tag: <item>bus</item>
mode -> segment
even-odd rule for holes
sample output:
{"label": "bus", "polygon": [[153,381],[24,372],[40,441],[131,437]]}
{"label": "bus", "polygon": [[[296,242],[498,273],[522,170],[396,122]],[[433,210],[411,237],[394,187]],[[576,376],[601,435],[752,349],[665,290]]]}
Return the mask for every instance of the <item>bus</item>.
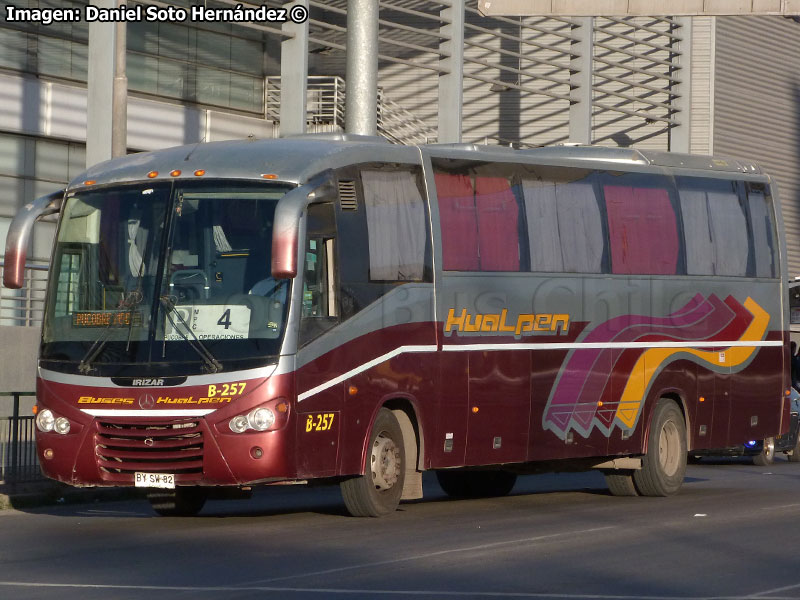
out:
{"label": "bus", "polygon": [[722,447],[785,433],[789,427],[789,318],[785,247],[774,181],[756,165],[745,161],[622,148],[559,146],[523,150],[467,144],[400,146],[371,137],[336,134],[198,144],[118,158],[92,167],[61,191],[24,206],[9,230],[3,278],[6,287],[21,287],[32,226],[39,218],[58,214],[37,373],[37,449],[44,475],[73,486],[141,486],[160,515],[195,515],[208,497],[268,485],[313,482],[339,484],[346,509],[357,517],[394,513],[401,500],[422,498],[422,472],[432,470],[445,493],[458,498],[509,494],[519,473],[600,469],[613,495],[670,496],[682,486],[688,451]]}

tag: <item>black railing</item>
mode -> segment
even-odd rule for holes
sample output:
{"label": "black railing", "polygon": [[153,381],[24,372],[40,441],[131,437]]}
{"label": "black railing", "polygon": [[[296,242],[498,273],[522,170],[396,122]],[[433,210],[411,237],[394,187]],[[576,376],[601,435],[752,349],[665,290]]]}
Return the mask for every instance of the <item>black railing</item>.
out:
{"label": "black railing", "polygon": [[11,396],[13,400],[11,417],[0,417],[0,481],[9,484],[24,483],[43,479],[40,469],[36,453],[34,434],[35,426],[35,416],[20,416],[20,397],[36,396],[34,392],[0,392],[0,396]]}

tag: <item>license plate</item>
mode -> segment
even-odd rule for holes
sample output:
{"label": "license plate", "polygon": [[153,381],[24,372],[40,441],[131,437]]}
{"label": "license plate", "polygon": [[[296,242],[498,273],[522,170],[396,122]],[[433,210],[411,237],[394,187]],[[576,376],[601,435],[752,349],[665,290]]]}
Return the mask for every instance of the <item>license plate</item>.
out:
{"label": "license plate", "polygon": [[175,474],[170,474],[135,472],[135,487],[158,488],[171,489],[175,489]]}

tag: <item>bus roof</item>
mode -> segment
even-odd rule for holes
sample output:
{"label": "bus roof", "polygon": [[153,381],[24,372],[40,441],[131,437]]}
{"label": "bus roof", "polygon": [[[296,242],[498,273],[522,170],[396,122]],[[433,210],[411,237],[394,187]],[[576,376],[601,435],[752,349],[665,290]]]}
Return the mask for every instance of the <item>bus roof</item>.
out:
{"label": "bus roof", "polygon": [[201,143],[129,155],[94,165],[70,183],[70,188],[83,186],[89,179],[96,185],[142,181],[156,181],[175,178],[192,179],[200,177],[194,173],[202,171],[205,178],[257,180],[267,179],[296,184],[302,183],[321,171],[362,163],[375,162],[420,163],[424,154],[433,157],[526,162],[530,163],[563,164],[585,163],[597,168],[618,168],[624,165],[641,168],[655,167],[761,175],[763,171],[754,163],[740,160],[626,148],[613,148],[598,146],[566,145],[524,149],[472,144],[436,144],[420,146],[407,146],[392,144],[380,137],[336,133],[332,134],[312,134],[276,139],[254,139]]}

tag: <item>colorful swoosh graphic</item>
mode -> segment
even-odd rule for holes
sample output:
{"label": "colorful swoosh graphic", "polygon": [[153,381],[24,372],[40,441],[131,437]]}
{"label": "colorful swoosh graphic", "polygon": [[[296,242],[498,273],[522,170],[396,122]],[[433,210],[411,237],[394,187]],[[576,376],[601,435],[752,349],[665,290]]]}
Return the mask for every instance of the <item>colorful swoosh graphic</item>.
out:
{"label": "colorful swoosh graphic", "polygon": [[[756,353],[757,346],[733,346],[711,350],[703,350],[703,342],[735,341],[740,342],[755,342],[765,339],[769,322],[769,314],[749,297],[741,304],[730,295],[723,301],[713,294],[706,297],[698,294],[676,312],[664,317],[625,315],[611,319],[592,329],[580,342],[588,346],[571,352],[551,392],[543,417],[543,426],[564,440],[571,428],[587,438],[596,426],[608,437],[615,426],[627,430],[635,428],[648,391],[656,376],[670,363],[680,359],[689,360],[717,372],[728,370],[735,373],[747,366]],[[621,393],[618,384],[612,385],[612,375],[628,374]],[[657,347],[664,342],[693,342],[692,347]],[[618,346],[631,343],[634,347]]]}

